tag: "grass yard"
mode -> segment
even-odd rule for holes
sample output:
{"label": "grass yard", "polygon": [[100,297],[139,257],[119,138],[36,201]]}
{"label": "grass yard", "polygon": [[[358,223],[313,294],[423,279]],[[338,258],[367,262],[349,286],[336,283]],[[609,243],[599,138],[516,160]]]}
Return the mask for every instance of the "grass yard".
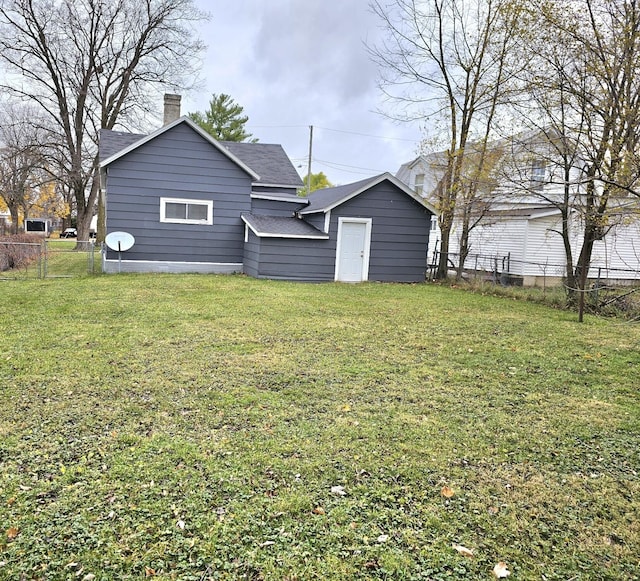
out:
{"label": "grass yard", "polygon": [[630,323],[590,318],[578,325],[575,314],[527,303],[427,285],[314,285],[252,280],[241,276],[119,275],[65,279],[0,282],[3,315],[0,326],[0,579],[146,579],[209,580],[492,579],[495,565],[504,562],[512,580],[640,580],[640,328]]}

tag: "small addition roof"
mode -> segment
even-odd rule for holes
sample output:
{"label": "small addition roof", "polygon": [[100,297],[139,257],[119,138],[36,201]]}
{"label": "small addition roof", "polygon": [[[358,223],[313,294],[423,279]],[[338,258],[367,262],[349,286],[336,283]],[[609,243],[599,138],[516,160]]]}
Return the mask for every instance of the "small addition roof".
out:
{"label": "small addition roof", "polygon": [[303,220],[295,217],[290,217],[272,216],[248,213],[244,213],[240,216],[247,226],[259,237],[295,238],[318,239],[328,239],[329,235],[319,230]]}

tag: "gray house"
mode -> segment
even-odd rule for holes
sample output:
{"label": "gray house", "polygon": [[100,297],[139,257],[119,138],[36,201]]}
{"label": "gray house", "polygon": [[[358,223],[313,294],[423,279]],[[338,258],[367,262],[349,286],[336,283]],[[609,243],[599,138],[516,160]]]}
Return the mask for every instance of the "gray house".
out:
{"label": "gray house", "polygon": [[314,192],[307,199],[296,196],[297,189],[302,186],[300,178],[280,145],[256,143],[218,142],[188,118],[181,117],[149,135],[138,135],[102,130],[100,145],[102,191],[105,201],[107,233],[124,230],[135,237],[135,245],[120,256],[108,249],[103,258],[104,272],[187,272],[222,273],[243,272],[252,277],[308,281],[390,281],[417,282],[425,280],[427,251],[432,207],[391,174],[385,174],[351,184]]}

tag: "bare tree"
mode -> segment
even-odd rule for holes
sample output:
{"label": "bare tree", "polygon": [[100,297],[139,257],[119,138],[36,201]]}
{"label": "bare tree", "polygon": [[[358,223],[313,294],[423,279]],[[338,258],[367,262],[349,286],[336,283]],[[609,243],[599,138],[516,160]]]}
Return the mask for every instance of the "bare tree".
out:
{"label": "bare tree", "polygon": [[45,164],[45,159],[40,137],[31,122],[33,118],[31,110],[23,107],[6,107],[0,114],[0,195],[11,215],[11,232],[17,235],[21,218],[27,219],[29,210],[36,201],[38,194],[38,189],[46,180],[44,168]]}
{"label": "bare tree", "polygon": [[[554,42],[538,42],[532,37],[528,50],[537,55],[534,69],[546,73],[547,82],[540,82],[541,75],[529,77],[527,91],[533,111],[563,167],[564,197],[554,202],[562,212],[562,234],[565,248],[568,290],[570,299],[578,298],[581,321],[588,274],[595,242],[604,238],[612,226],[614,218],[623,206],[636,203],[640,178],[640,125],[637,121],[640,117],[640,2],[636,0],[575,0],[559,10],[556,4],[547,0],[533,0],[527,4],[530,22],[535,21],[540,37]],[[571,247],[569,232],[572,214],[579,217],[581,243],[577,260]],[[578,179],[570,173],[577,168],[581,171]]]}
{"label": "bare tree", "polygon": [[460,229],[458,242],[459,246],[459,257],[456,272],[456,279],[460,280],[463,275],[466,261],[471,251],[471,233],[479,226],[484,223],[487,215],[491,209],[495,197],[497,169],[503,157],[503,146],[499,143],[488,143],[488,132],[481,142],[469,145],[465,157],[465,163],[463,167],[460,194],[456,209],[457,222]]}
{"label": "bare tree", "polygon": [[[369,50],[381,69],[381,84],[389,96],[403,105],[401,117],[406,120],[423,120],[446,119],[447,146],[446,170],[435,194],[441,232],[441,246],[436,278],[446,278],[448,270],[449,240],[455,216],[456,206],[463,187],[463,171],[467,146],[472,141],[487,143],[497,109],[504,101],[508,83],[505,65],[514,37],[516,14],[511,1],[504,0],[395,0],[391,2],[371,0],[372,9],[379,16],[387,33],[385,42]],[[477,161],[482,174],[484,161]]]}
{"label": "bare tree", "polygon": [[193,0],[4,0],[0,5],[0,60],[5,64],[5,77],[1,87],[16,98],[35,103],[48,118],[47,128],[51,133],[49,144],[54,147],[51,156],[60,171],[58,178],[72,192],[77,212],[79,241],[87,240],[99,187],[97,176],[97,141],[100,128],[113,129],[117,124],[132,123],[152,109],[150,100],[159,88],[187,88],[193,84],[199,63],[198,56],[204,45],[195,37],[192,24],[207,16],[196,8]]}

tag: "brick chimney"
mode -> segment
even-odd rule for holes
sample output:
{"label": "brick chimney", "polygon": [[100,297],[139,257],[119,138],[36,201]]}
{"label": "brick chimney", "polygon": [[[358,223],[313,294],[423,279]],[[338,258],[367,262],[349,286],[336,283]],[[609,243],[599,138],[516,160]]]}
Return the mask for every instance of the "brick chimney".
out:
{"label": "brick chimney", "polygon": [[164,94],[164,116],[163,125],[169,124],[181,117],[180,109],[181,95],[173,94]]}

